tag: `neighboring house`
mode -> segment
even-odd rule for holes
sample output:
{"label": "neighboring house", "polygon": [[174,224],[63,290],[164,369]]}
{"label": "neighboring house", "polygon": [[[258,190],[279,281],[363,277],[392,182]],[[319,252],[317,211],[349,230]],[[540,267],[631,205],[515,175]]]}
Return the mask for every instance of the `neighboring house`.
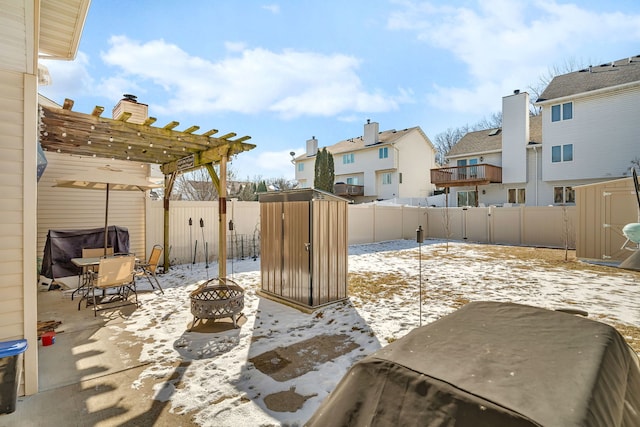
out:
{"label": "neighboring house", "polygon": [[536,206],[575,204],[575,186],[611,180],[630,176],[632,166],[640,161],[638,146],[640,99],[640,55],[554,77],[534,105],[541,107],[541,115],[531,116],[529,112],[529,94],[517,92],[503,98],[503,128],[468,133],[447,154],[448,166],[432,170],[431,181],[438,187],[450,187],[449,205],[460,206],[519,204]]}
{"label": "neighboring house", "polygon": [[[358,203],[376,200],[424,198],[433,194],[435,187],[429,182],[429,170],[435,166],[435,148],[419,126],[398,131],[396,130],[379,131],[379,124],[368,120],[364,127],[364,135],[344,140],[326,148],[334,157],[335,180],[334,193]],[[318,151],[318,140],[314,137],[307,141],[306,153],[292,159],[295,166],[295,177],[301,188],[313,188],[315,158]]]}
{"label": "neighboring house", "polygon": [[0,168],[2,175],[0,213],[0,230],[3,240],[0,280],[3,298],[0,307],[0,341],[26,338],[29,345],[24,358],[24,392],[29,395],[38,392],[37,334],[36,220],[38,113],[39,56],[51,59],[73,60],[77,52],[79,42],[89,5],[90,0],[15,0],[2,2],[3,11],[0,15],[0,121]]}

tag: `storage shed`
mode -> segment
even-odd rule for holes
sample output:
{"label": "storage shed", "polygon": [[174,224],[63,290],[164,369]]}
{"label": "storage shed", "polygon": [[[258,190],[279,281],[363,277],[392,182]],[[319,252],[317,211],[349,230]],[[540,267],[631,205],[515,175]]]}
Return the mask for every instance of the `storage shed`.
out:
{"label": "storage shed", "polygon": [[[576,257],[580,259],[608,261],[623,261],[634,253],[622,247],[626,239],[622,232],[622,228],[629,223],[639,222],[638,205],[635,193],[633,178],[625,178],[575,187],[578,222],[576,233]],[[627,247],[632,247],[633,243],[628,243]]]}
{"label": "storage shed", "polygon": [[312,189],[301,189],[288,191],[263,193],[259,195],[261,222],[261,294],[272,299],[281,300],[302,309],[314,309],[322,305],[342,300],[347,298],[348,251],[348,233],[347,228],[348,200],[323,191]]}

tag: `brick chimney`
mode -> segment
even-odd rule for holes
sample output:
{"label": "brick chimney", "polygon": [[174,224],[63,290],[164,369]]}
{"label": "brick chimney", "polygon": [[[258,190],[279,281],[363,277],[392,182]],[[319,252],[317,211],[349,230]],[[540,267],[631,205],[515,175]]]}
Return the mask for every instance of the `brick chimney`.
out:
{"label": "brick chimney", "polygon": [[148,117],[148,104],[137,103],[137,96],[129,94],[124,94],[123,97],[113,109],[112,114],[113,119],[117,119],[124,113],[131,113],[131,117],[127,121],[131,123],[142,124]]}
{"label": "brick chimney", "polygon": [[306,141],[306,155],[309,157],[314,156],[317,154],[318,148],[318,140],[314,137],[316,136],[312,136],[312,138]]}
{"label": "brick chimney", "polygon": [[376,122],[371,122],[370,119],[367,119],[367,123],[364,126],[364,144],[365,146],[377,144],[379,141],[379,124]]}

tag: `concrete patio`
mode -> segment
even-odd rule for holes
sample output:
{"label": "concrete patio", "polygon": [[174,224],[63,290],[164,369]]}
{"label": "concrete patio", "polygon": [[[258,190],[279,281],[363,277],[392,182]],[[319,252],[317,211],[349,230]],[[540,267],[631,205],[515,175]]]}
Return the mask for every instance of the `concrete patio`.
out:
{"label": "concrete patio", "polygon": [[62,322],[56,330],[55,344],[45,347],[38,341],[39,373],[39,394],[18,398],[16,412],[0,416],[0,426],[151,426],[191,426],[190,417],[169,413],[169,403],[152,399],[154,382],[143,382],[136,389],[132,385],[146,365],[139,362],[140,344],[122,329],[122,324],[136,306],[129,306],[102,311],[94,318],[92,307],[77,309],[77,297],[72,301],[68,292],[53,290],[38,293],[38,321],[57,321]]}

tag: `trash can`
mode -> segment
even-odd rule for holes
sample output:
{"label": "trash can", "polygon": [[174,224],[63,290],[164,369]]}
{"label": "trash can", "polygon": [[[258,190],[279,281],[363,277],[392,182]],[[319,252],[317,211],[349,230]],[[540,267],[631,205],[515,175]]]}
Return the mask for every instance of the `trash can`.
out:
{"label": "trash can", "polygon": [[6,414],[14,412],[16,407],[17,395],[20,381],[23,358],[23,354],[27,347],[27,339],[21,339],[3,342],[0,342],[0,414]]}

